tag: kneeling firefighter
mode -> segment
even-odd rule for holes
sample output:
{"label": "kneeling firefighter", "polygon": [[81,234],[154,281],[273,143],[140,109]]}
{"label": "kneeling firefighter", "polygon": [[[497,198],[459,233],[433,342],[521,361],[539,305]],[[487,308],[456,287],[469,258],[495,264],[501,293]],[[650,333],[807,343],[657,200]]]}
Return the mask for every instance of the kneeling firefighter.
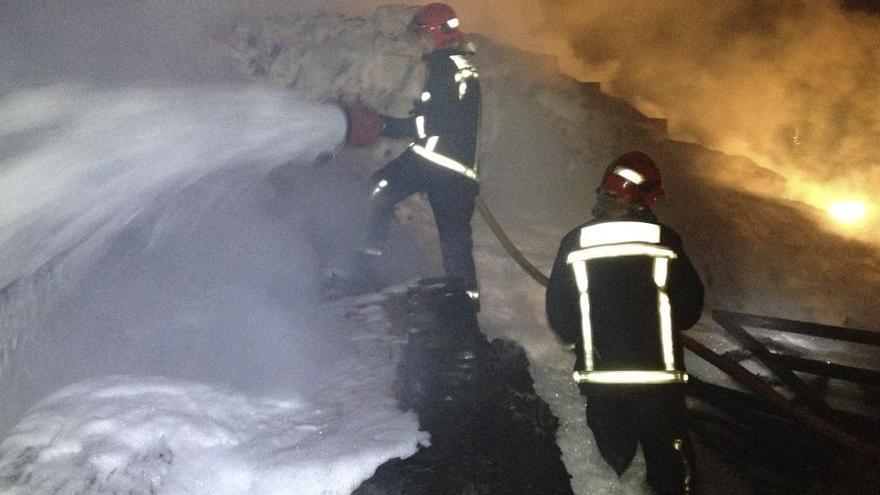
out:
{"label": "kneeling firefighter", "polygon": [[603,458],[620,474],[628,468],[640,443],[646,460],[648,484],[659,494],[694,493],[694,463],[688,436],[684,398],[685,373],[682,347],[676,334],[693,326],[701,316],[704,288],[684,250],[679,235],[671,228],[659,223],[649,207],[665,193],[661,173],[651,158],[640,152],[630,152],[613,161],[604,172],[593,213],[594,218],[564,236],[554,263],[546,295],[547,320],[563,341],[575,345],[577,357],[574,376],[586,400],[586,416]]}
{"label": "kneeling firefighter", "polygon": [[417,192],[426,192],[437,224],[444,266],[447,276],[458,279],[474,302],[478,304],[478,288],[472,251],[473,243],[470,223],[475,207],[475,198],[479,190],[476,158],[481,96],[477,70],[470,58],[473,53],[472,45],[464,43],[455,12],[446,4],[432,3],[421,8],[413,18],[410,29],[418,38],[426,68],[425,87],[408,118],[398,118],[372,113],[370,109],[349,109],[349,144],[369,144],[380,135],[396,138],[412,138],[410,145],[402,154],[375,173],[371,179],[370,216],[368,234],[360,252],[359,266],[362,272],[355,282],[370,282],[372,265],[382,254],[396,204]]}

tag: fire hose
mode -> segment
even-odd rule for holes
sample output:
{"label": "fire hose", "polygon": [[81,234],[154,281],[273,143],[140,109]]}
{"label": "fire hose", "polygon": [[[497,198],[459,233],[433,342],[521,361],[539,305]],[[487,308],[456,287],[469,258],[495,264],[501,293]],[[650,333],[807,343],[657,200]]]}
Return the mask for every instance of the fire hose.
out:
{"label": "fire hose", "polygon": [[525,257],[506,234],[481,197],[476,196],[476,205],[479,212],[490,228],[507,252],[520,267],[535,280],[542,285],[546,287],[549,282],[549,278],[525,258]]}

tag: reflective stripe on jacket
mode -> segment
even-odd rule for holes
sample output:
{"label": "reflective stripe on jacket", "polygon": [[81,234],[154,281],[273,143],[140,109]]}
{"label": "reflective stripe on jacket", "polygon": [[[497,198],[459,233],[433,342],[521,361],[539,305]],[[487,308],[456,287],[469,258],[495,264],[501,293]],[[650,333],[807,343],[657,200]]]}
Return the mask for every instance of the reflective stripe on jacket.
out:
{"label": "reflective stripe on jacket", "polygon": [[478,71],[469,58],[471,54],[455,47],[433,51],[423,57],[426,64],[426,82],[424,90],[413,111],[413,116],[406,118],[383,117],[383,135],[391,137],[407,137],[413,139],[410,145],[412,151],[434,165],[450,170],[478,182],[478,173],[476,165],[476,154],[480,115],[480,102],[481,98]]}
{"label": "reflective stripe on jacket", "polygon": [[552,328],[567,342],[577,342],[578,359],[574,378],[581,383],[672,383],[686,380],[682,359],[682,351],[676,332],[692,327],[700,317],[703,301],[703,285],[683,250],[679,236],[669,227],[645,221],[594,221],[572,231],[563,239],[552,271],[547,293],[547,316]]}

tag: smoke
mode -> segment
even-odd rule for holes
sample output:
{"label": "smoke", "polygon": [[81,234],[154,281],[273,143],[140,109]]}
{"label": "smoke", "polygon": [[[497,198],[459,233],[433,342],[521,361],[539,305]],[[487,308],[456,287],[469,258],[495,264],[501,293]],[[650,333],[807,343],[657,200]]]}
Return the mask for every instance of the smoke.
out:
{"label": "smoke", "polygon": [[[746,157],[787,177],[789,197],[823,208],[840,199],[871,199],[874,185],[880,183],[880,99],[880,4],[874,0],[770,0],[757,3],[749,0],[642,0],[637,4],[608,0],[547,0],[540,2],[501,0],[448,1],[460,15],[464,30],[484,34],[500,42],[556,58],[559,68],[578,79],[601,82],[603,90],[630,102],[648,116],[668,119],[670,136]],[[323,8],[336,8],[349,14],[364,15],[385,1],[331,2]],[[759,180],[742,176],[741,181]]]}
{"label": "smoke", "polygon": [[[458,11],[465,31],[477,32],[519,47],[557,58],[560,68],[580,79],[601,82],[604,90],[625,99],[650,116],[668,119],[671,136],[748,157],[789,176],[792,182],[832,183],[834,189],[860,191],[879,181],[877,145],[880,128],[880,104],[875,96],[880,88],[880,8],[874,0],[791,0],[753,1],[643,0],[637,6],[621,1],[548,0],[541,2],[497,0],[448,1]],[[12,84],[33,84],[62,79],[109,83],[179,80],[213,81],[235,79],[237,72],[223,59],[222,30],[243,15],[256,17],[319,9],[368,16],[377,6],[392,2],[380,0],[205,0],[77,1],[0,2],[0,90]]]}
{"label": "smoke", "polygon": [[791,196],[817,204],[824,200],[816,196],[865,195],[879,182],[880,102],[876,97],[880,84],[880,19],[876,2],[850,1],[839,4],[820,0],[720,1],[643,0],[636,9],[631,3],[610,1],[555,0],[542,2],[538,13],[535,6],[504,9],[512,18],[527,14],[532,25],[523,27],[523,21],[498,23],[509,31],[519,29],[522,36],[559,57],[561,66],[580,79],[600,81],[604,90],[625,99],[650,116],[666,118],[673,138],[697,142],[729,153],[744,155],[787,176]]}
{"label": "smoke", "polygon": [[[223,61],[225,29],[242,17],[262,17],[321,10],[359,16],[370,16],[378,6],[396,3],[417,5],[428,2],[381,0],[81,0],[74,2],[62,0],[36,0],[21,2],[2,0],[0,8],[0,91],[9,87],[72,81],[121,85],[136,82],[196,81],[207,82],[236,78],[237,71]],[[523,10],[509,8],[516,3],[506,0],[476,0],[472,3],[450,2],[467,20],[465,29],[492,35],[500,34],[509,42],[512,38],[506,35],[511,26],[496,26],[497,17],[486,12],[505,13],[520,26],[526,26],[535,17],[516,15]],[[540,14],[540,7],[530,6],[529,13]]]}
{"label": "smoke", "polygon": [[166,0],[152,0],[143,2],[95,0],[71,2],[38,0],[33,2],[4,2],[0,14],[4,59],[2,77],[6,85],[44,84],[61,80],[70,80],[117,84],[135,81],[165,81],[170,79],[209,80],[219,77],[224,71],[216,60],[205,56],[209,47],[202,34],[205,24],[217,19],[206,6],[208,2],[174,2]]}
{"label": "smoke", "polygon": [[0,90],[63,81],[85,82],[106,85],[128,85],[133,83],[198,82],[228,81],[237,78],[238,72],[225,60],[221,38],[223,29],[242,15],[264,16],[280,14],[308,6],[308,2],[268,0],[80,0],[73,2],[62,0],[37,0],[21,2],[3,0],[0,7]]}

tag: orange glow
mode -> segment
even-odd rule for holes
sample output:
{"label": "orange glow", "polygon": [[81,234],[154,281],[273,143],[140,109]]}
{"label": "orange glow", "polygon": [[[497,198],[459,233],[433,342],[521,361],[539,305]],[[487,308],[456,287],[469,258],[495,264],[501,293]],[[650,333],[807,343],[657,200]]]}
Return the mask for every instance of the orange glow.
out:
{"label": "orange glow", "polygon": [[846,225],[853,225],[859,223],[864,220],[868,212],[868,207],[864,202],[857,200],[839,200],[831,203],[826,210],[836,222]]}

